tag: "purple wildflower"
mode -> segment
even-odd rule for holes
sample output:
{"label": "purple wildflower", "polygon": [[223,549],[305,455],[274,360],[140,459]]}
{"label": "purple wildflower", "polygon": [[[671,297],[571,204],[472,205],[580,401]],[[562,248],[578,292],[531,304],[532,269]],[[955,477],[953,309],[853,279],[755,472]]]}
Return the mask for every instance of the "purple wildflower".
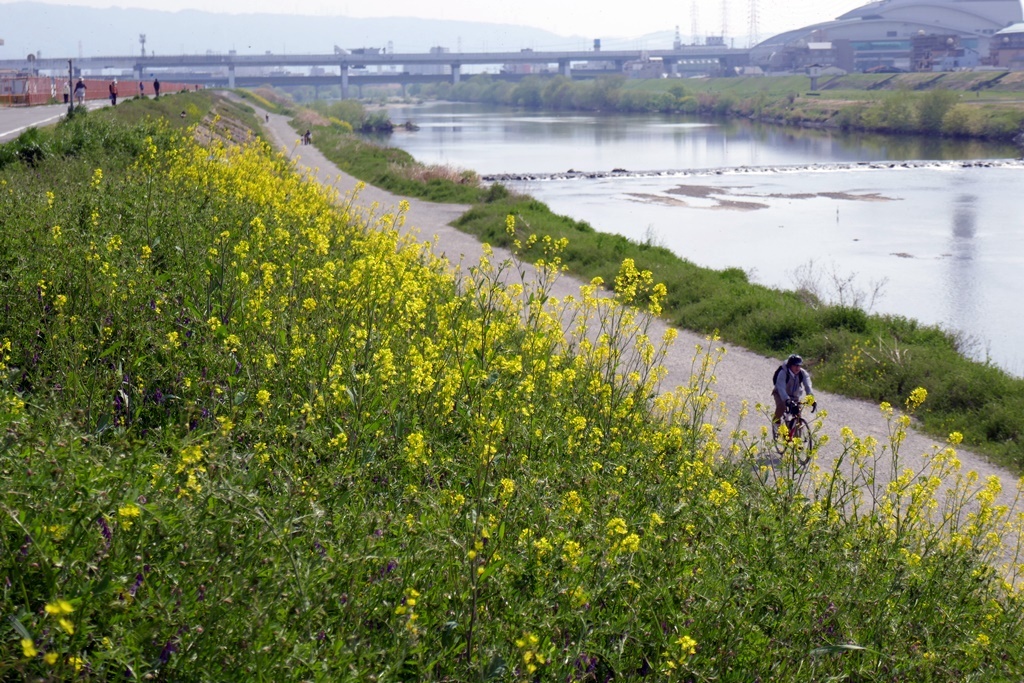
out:
{"label": "purple wildflower", "polygon": [[112,537],[112,533],[108,524],[104,516],[98,516],[97,522],[100,527],[101,533],[105,539],[105,547],[109,548]]}
{"label": "purple wildflower", "polygon": [[169,662],[170,656],[178,651],[178,643],[173,639],[166,643],[161,652],[160,659],[161,664],[166,664]]}

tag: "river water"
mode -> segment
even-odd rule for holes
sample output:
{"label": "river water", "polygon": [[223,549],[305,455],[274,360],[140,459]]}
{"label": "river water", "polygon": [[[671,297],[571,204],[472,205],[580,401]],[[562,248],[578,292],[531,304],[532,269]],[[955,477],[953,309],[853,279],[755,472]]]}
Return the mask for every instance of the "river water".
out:
{"label": "river water", "polygon": [[449,164],[488,175],[513,174],[517,179],[505,183],[548,204],[554,211],[589,222],[596,229],[661,244],[694,263],[713,268],[740,267],[760,284],[787,289],[810,285],[826,298],[858,303],[873,312],[907,316],[963,334],[967,353],[1024,377],[1024,318],[1019,314],[1024,293],[1024,218],[1020,193],[1024,191],[1024,167],[1012,146],[854,135],[730,122],[713,123],[662,115],[606,116],[571,114],[535,114],[476,106],[447,104],[392,108],[393,121],[414,121],[421,130],[394,134],[388,143],[407,150],[423,163]]}

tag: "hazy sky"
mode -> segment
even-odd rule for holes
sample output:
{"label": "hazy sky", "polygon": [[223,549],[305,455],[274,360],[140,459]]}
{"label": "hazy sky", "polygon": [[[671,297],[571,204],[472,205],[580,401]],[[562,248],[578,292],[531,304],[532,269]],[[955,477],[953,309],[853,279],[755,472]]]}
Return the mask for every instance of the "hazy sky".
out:
{"label": "hazy sky", "polygon": [[[130,7],[171,11],[190,9],[228,13],[278,13],[364,17],[401,16],[521,24],[543,28],[564,35],[576,35],[590,38],[613,37],[633,37],[679,27],[684,39],[691,35],[692,20],[691,7],[697,5],[699,33],[703,35],[720,34],[723,23],[723,2],[729,2],[728,35],[747,35],[751,0],[646,0],[640,3],[615,0],[390,0],[380,3],[361,0],[215,0],[120,0],[68,0],[46,4],[103,7]],[[759,0],[759,35],[763,38],[780,31],[831,18],[866,3],[859,0]],[[0,26],[2,26],[2,5],[17,0],[0,0]]]}

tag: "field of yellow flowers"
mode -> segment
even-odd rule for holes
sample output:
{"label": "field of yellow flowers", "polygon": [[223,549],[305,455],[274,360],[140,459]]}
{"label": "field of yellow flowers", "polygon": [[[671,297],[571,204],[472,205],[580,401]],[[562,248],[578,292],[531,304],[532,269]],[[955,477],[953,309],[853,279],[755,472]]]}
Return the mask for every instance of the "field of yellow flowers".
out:
{"label": "field of yellow flowers", "polygon": [[[1024,673],[1017,563],[1000,545],[1018,523],[992,504],[994,486],[959,473],[952,444],[881,487],[874,482],[875,443],[846,433],[844,457],[833,470],[759,466],[759,444],[706,421],[713,400],[714,340],[696,352],[691,386],[661,395],[659,361],[670,339],[650,339],[646,322],[665,290],[625,262],[610,300],[589,284],[572,301],[552,301],[548,288],[561,267],[558,241],[536,244],[510,219],[505,227],[523,247],[547,250],[540,267],[486,259],[461,278],[425,244],[398,235],[402,212],[371,216],[302,177],[264,145],[175,130],[155,120],[127,125],[91,113],[76,117],[37,140],[41,154],[15,158],[0,169],[0,607],[0,680],[707,681],[1018,681]],[[907,422],[894,414],[891,446],[897,449]]]}

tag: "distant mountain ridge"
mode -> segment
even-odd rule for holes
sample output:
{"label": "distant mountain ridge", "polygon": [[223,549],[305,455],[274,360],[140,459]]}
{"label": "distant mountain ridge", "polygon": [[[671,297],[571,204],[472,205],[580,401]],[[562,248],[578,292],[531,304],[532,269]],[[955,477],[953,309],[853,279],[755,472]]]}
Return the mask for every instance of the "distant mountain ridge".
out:
{"label": "distant mountain ridge", "polygon": [[[235,50],[240,54],[276,54],[331,53],[336,45],[346,49],[390,46],[397,52],[425,52],[438,45],[453,51],[517,51],[530,48],[538,50],[590,50],[594,38],[561,35],[527,26],[413,18],[360,18],[266,14],[234,15],[200,11],[166,11],[113,8],[103,9],[51,5],[32,1],[0,5],[0,35],[7,43],[0,47],[0,59],[22,59],[31,53],[46,58],[69,58],[111,55],[137,55],[140,51],[139,34],[146,34],[146,53],[156,55],[223,53]],[[602,39],[606,48],[623,47],[653,49],[671,48],[671,34],[659,33],[642,39]]]}

